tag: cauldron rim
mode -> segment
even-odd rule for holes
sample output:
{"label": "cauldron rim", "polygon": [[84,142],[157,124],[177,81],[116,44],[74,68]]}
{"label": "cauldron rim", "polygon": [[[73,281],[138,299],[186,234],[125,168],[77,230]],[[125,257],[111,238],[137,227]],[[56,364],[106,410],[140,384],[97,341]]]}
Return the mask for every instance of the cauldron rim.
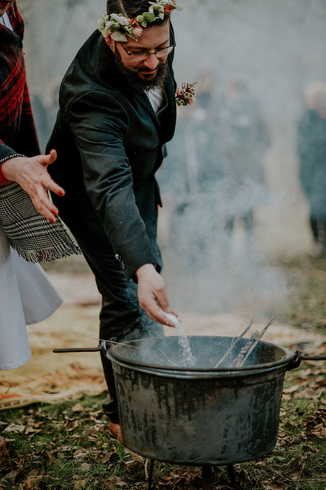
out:
{"label": "cauldron rim", "polygon": [[[106,353],[108,358],[113,362],[117,362],[133,369],[154,373],[163,376],[194,376],[196,377],[229,376],[255,374],[272,370],[287,366],[295,359],[296,355],[292,353],[286,348],[270,342],[259,341],[259,344],[276,349],[281,349],[284,353],[285,357],[279,360],[260,364],[255,364],[239,367],[234,367],[202,368],[198,368],[167,366],[161,366],[125,358],[125,357],[119,354],[119,350],[123,346],[118,344],[110,346]],[[194,337],[199,338],[212,339],[216,340],[220,339],[229,340],[235,338],[227,336],[198,336],[189,336],[190,339]],[[134,345],[141,342],[157,339],[156,337],[149,337],[149,338],[134,340],[123,343],[125,344]],[[172,337],[162,337],[163,339]]]}

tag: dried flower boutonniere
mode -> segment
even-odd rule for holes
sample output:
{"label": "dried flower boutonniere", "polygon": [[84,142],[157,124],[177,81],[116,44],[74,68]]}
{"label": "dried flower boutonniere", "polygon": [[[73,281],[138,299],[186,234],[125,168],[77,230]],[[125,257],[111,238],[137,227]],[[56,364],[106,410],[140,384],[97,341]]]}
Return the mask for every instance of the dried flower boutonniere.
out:
{"label": "dried flower boutonniere", "polygon": [[178,106],[185,106],[190,105],[194,102],[196,94],[196,92],[194,86],[195,86],[197,82],[196,82],[192,84],[188,83],[183,83],[180,90],[180,88],[177,88],[175,92],[176,94],[176,102]]}

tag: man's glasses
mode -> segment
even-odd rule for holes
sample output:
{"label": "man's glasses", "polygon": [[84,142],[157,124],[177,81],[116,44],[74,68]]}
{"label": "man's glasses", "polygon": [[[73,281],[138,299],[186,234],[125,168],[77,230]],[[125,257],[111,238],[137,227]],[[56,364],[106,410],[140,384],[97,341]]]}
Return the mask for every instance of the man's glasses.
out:
{"label": "man's glasses", "polygon": [[134,52],[128,52],[126,48],[124,47],[122,43],[119,43],[122,47],[131,60],[138,61],[142,61],[146,59],[152,54],[154,54],[158,59],[165,58],[171,53],[176,46],[175,42],[171,45],[167,47],[161,48],[151,53],[146,51]]}

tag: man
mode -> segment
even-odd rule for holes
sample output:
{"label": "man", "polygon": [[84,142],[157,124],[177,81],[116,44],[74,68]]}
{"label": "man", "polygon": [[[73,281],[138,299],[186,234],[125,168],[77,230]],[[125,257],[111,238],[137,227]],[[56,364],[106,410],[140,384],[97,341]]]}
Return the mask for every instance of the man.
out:
{"label": "man", "polygon": [[[58,151],[58,160],[51,170],[51,176],[65,188],[66,196],[59,200],[53,195],[54,202],[60,205],[61,216],[75,236],[96,278],[98,288],[102,295],[102,309],[100,315],[100,339],[117,341],[164,334],[155,322],[174,326],[164,313],[171,313],[163,279],[159,274],[162,266],[160,253],[156,241],[157,209],[161,202],[158,188],[154,175],[163,162],[163,145],[173,137],[176,119],[175,86],[172,66],[174,39],[170,19],[171,11],[177,8],[174,0],[108,0],[107,12],[98,23],[99,32],[94,32],[80,50],[64,78],[60,93],[60,111],[48,146]],[[112,365],[102,353],[102,362],[112,402],[103,406],[110,419],[110,430],[121,439]],[[149,316],[145,316],[139,305]],[[136,282],[138,282],[138,302]]]}

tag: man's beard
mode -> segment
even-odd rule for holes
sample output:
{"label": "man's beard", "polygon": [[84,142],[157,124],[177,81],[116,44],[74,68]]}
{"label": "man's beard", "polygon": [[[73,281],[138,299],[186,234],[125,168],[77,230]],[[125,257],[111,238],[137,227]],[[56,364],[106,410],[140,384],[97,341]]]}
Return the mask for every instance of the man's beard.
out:
{"label": "man's beard", "polygon": [[[150,79],[143,79],[139,77],[137,69],[133,70],[125,67],[121,59],[121,56],[119,52],[116,47],[114,58],[115,62],[119,69],[123,74],[131,88],[138,93],[142,94],[145,91],[155,88],[163,88],[164,83],[167,77],[168,67],[167,60],[159,64],[157,68],[157,72],[154,78]],[[143,72],[147,70],[143,66],[141,70]]]}

